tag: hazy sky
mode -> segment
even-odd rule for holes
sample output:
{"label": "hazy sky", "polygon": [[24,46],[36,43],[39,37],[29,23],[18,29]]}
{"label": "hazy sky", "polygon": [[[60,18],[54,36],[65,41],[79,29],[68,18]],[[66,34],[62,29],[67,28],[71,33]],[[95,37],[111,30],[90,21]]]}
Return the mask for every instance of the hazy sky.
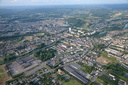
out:
{"label": "hazy sky", "polygon": [[115,4],[128,3],[128,0],[0,0],[0,6],[8,6],[13,5],[11,6],[18,5],[58,5],[73,4]]}

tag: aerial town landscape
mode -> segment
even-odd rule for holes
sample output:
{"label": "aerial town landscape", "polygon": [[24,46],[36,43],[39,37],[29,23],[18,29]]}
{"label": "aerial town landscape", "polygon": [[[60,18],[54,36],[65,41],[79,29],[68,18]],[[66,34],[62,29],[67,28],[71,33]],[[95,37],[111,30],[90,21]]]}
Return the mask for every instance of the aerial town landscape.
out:
{"label": "aerial town landscape", "polygon": [[45,6],[37,7],[39,6],[31,7],[9,7],[11,8],[1,7],[0,10],[0,85],[128,85],[128,4],[123,4],[121,5],[107,5],[103,6],[99,5],[92,6],[84,5],[60,6]]}

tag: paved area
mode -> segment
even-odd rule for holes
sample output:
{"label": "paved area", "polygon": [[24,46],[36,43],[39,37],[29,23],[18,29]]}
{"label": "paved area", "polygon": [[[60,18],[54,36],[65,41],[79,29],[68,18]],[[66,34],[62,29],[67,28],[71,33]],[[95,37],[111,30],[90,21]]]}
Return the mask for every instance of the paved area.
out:
{"label": "paved area", "polygon": [[28,71],[24,72],[26,75],[31,75],[35,73],[37,71],[41,69],[46,66],[46,62],[41,63],[39,66],[37,66],[34,68]]}

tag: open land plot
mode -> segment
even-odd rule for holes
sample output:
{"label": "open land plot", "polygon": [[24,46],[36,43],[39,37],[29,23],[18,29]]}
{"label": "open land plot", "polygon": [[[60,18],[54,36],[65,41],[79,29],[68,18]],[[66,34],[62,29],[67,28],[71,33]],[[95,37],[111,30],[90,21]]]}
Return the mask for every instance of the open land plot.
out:
{"label": "open land plot", "polygon": [[99,57],[99,59],[98,57],[96,61],[103,65],[106,65],[112,61],[104,57]]}
{"label": "open land plot", "polygon": [[37,36],[43,36],[45,34],[43,33],[38,33]]}
{"label": "open land plot", "polygon": [[105,57],[103,58],[109,60],[109,63],[107,64],[112,63],[110,64],[114,63],[118,63],[120,61],[116,60],[116,58],[112,56],[108,56],[108,54],[104,52],[101,54],[101,57]]}
{"label": "open land plot", "polygon": [[31,40],[32,38],[32,36],[26,36],[25,39],[27,40]]}
{"label": "open land plot", "polygon": [[122,15],[122,13],[118,13],[114,14],[114,18],[115,17]]}
{"label": "open land plot", "polygon": [[76,80],[72,80],[74,79],[70,80],[69,82],[65,82],[64,85],[83,85]]}
{"label": "open land plot", "polygon": [[0,58],[0,64],[3,64],[4,62],[3,58]]}
{"label": "open land plot", "polygon": [[4,81],[6,78],[5,74],[0,74],[0,82]]}
{"label": "open land plot", "polygon": [[0,41],[0,44],[4,42],[2,41]]}
{"label": "open land plot", "polygon": [[[5,69],[3,65],[1,65],[0,68],[0,83],[3,83],[8,80],[10,79],[9,74],[8,74],[6,70],[5,72]],[[0,84],[0,85],[1,85],[2,84]]]}
{"label": "open land plot", "polygon": [[3,66],[0,66],[0,74],[4,73]]}

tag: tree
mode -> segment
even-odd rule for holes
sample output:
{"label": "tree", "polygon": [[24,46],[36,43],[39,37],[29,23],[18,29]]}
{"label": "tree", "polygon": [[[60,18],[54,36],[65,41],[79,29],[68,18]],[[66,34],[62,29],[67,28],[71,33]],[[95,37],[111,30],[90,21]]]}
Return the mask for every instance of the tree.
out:
{"label": "tree", "polygon": [[49,59],[54,57],[56,52],[56,50],[52,49],[44,49],[46,50],[41,51],[43,50],[40,50],[34,54],[34,56],[42,60],[43,61],[45,61]]}

